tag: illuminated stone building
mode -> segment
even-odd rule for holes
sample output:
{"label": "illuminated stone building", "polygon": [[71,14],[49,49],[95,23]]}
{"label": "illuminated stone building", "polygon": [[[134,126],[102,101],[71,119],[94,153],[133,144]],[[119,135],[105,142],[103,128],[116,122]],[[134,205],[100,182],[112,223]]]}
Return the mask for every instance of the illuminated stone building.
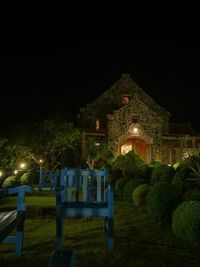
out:
{"label": "illuminated stone building", "polygon": [[84,130],[83,147],[83,154],[87,153],[86,146],[88,137],[93,137],[96,141],[97,146],[101,142],[107,142],[114,150],[117,155],[124,154],[133,149],[145,162],[149,162],[157,160],[168,164],[172,164],[183,159],[191,154],[198,154],[200,150],[200,138],[194,132],[190,124],[186,123],[170,123],[169,119],[170,115],[165,109],[160,106],[133,81],[129,74],[122,74],[121,79],[119,80],[92,103],[81,109],[78,119],[78,127]]}

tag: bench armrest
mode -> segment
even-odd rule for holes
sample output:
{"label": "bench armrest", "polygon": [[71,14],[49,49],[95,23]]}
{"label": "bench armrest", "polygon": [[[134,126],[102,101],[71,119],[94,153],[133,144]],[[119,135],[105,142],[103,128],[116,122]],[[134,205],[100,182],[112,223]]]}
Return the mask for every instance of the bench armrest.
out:
{"label": "bench armrest", "polygon": [[1,189],[0,191],[0,195],[8,195],[17,194],[17,211],[25,211],[26,209],[24,201],[25,197],[25,193],[31,193],[35,190],[34,189],[32,186],[28,185],[22,185],[24,186],[19,186],[11,188],[5,189]]}

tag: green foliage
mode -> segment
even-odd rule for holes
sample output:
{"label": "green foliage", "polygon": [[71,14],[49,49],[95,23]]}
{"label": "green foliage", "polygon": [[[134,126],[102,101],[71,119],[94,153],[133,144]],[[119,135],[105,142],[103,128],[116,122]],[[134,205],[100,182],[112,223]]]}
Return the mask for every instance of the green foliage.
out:
{"label": "green foliage", "polygon": [[124,187],[127,181],[126,179],[122,178],[118,179],[115,183],[115,187],[114,185],[115,190],[115,194],[120,198],[124,197],[123,196],[123,193]]}
{"label": "green foliage", "polygon": [[97,146],[95,140],[92,138],[88,138],[87,147],[87,162],[90,169],[97,168],[95,169],[109,168],[111,165],[111,163],[114,158],[114,154],[110,147],[105,143],[100,143],[99,146]]}
{"label": "green foliage", "polygon": [[29,170],[30,171],[25,172],[20,178],[21,185],[26,185],[24,184],[33,185],[34,179],[34,175],[33,171]]}
{"label": "green foliage", "polygon": [[180,165],[187,165],[191,167],[195,168],[197,164],[200,164],[200,156],[198,155],[191,155],[188,157],[183,161],[182,161]]}
{"label": "green foliage", "polygon": [[122,176],[126,179],[130,180],[131,179],[144,179],[147,168],[147,166],[142,159],[140,159],[138,155],[133,151],[131,151],[124,156],[118,156],[114,162],[113,164],[113,168],[115,171],[117,170],[122,172]]}
{"label": "green foliage", "polygon": [[175,211],[173,212],[172,221],[172,230],[175,235],[180,238],[188,242],[192,245],[196,246],[197,244],[199,247],[200,243],[200,202],[198,201],[186,201],[179,205]]}
{"label": "green foliage", "polygon": [[133,179],[131,180],[130,180],[125,184],[123,192],[123,199],[127,202],[132,203],[132,193],[135,188],[140,184],[142,183],[138,180]]}
{"label": "green foliage", "polygon": [[[66,162],[64,157],[65,153],[68,149],[78,150],[80,151],[81,134],[79,130],[75,128],[72,123],[69,123],[64,119],[60,117],[56,116],[54,117],[43,121],[38,124],[33,126],[32,129],[33,134],[30,137],[29,144],[28,142],[27,148],[31,157],[36,161],[41,158],[43,159],[44,165],[46,169],[52,170],[58,167],[63,167],[68,165],[68,162]],[[62,161],[63,166],[60,165]]]}
{"label": "green foliage", "polygon": [[173,167],[175,170],[180,166],[180,162],[175,162],[177,163],[174,163]]}
{"label": "green foliage", "polygon": [[173,184],[163,183],[156,183],[156,184],[152,186],[148,194],[147,199],[147,206],[148,212],[151,218],[158,222],[169,221],[172,213],[173,211],[176,207],[178,203],[180,197],[180,193],[178,189]]}
{"label": "green foliage", "polygon": [[133,204],[138,207],[141,206],[142,206],[146,204],[146,201],[147,195],[149,191],[151,186],[148,184],[142,184],[140,185],[133,190],[132,195]]}
{"label": "green foliage", "polygon": [[119,170],[115,170],[111,169],[109,176],[110,178],[110,182],[111,184],[115,184],[118,180],[119,179],[122,177],[122,172]]}
{"label": "green foliage", "polygon": [[183,201],[189,201],[191,200],[196,201],[200,201],[200,189],[198,188],[193,188],[195,189],[190,189],[190,190],[184,193],[182,197]]}
{"label": "green foliage", "polygon": [[196,183],[195,179],[192,179],[192,173],[191,166],[187,164],[181,164],[176,170],[176,174],[174,176],[172,180],[172,183],[178,187],[179,187],[182,192],[185,192],[192,188],[194,188],[196,187]]}
{"label": "green foliage", "polygon": [[19,177],[14,175],[7,177],[3,183],[2,186],[2,188],[9,188],[17,186],[21,185],[20,184]]}
{"label": "green foliage", "polygon": [[173,175],[174,177],[175,172],[174,168],[165,164],[161,164],[154,168],[152,172],[151,183],[154,184],[158,182],[169,183],[171,183],[172,179]]}

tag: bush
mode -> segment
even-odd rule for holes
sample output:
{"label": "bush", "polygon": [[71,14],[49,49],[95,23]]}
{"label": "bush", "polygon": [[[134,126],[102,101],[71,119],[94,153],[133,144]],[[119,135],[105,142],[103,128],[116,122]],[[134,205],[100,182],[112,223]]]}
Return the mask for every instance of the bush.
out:
{"label": "bush", "polygon": [[158,222],[168,221],[171,219],[171,215],[173,211],[177,206],[179,202],[180,196],[180,192],[173,184],[157,183],[151,187],[147,197],[147,209],[149,214],[151,218]]}
{"label": "bush", "polygon": [[117,180],[115,184],[115,191],[116,195],[120,198],[122,198],[123,194],[124,187],[127,182],[127,180],[123,178],[121,178]]}
{"label": "bush", "polygon": [[132,201],[132,193],[135,188],[140,184],[140,181],[139,180],[135,180],[133,179],[129,181],[125,184],[123,192],[123,199],[126,201],[131,203]]}
{"label": "bush", "polygon": [[140,185],[133,190],[132,195],[133,204],[138,207],[138,206],[142,206],[146,204],[146,201],[147,195],[150,189],[150,185],[148,184],[142,184]]}
{"label": "bush", "polygon": [[122,177],[129,180],[132,179],[136,179],[143,178],[145,175],[147,166],[146,165],[142,159],[138,157],[138,156],[134,151],[130,151],[125,156],[119,155],[121,156],[118,156],[113,165],[113,167],[114,171],[118,170],[118,172],[121,171],[122,175]]}
{"label": "bush", "polygon": [[9,188],[17,186],[21,185],[20,184],[19,177],[14,175],[7,177],[4,182],[3,181],[2,188],[6,189],[4,188]]}
{"label": "bush", "polygon": [[192,245],[196,246],[196,245],[200,246],[200,202],[196,201],[186,201],[179,205],[175,211],[173,212],[172,221],[172,230],[175,235],[179,238],[188,242]]}
{"label": "bush", "polygon": [[200,190],[199,188],[195,188],[193,189],[192,189],[184,193],[182,197],[183,201],[192,201],[190,200],[195,201],[200,201]]}
{"label": "bush", "polygon": [[191,179],[191,172],[190,166],[186,165],[181,165],[177,168],[176,173],[173,178],[172,181],[172,182],[175,186],[179,187],[182,192],[185,192],[192,188],[196,187],[196,182],[189,179],[190,177]]}
{"label": "bush", "polygon": [[174,168],[165,164],[161,164],[154,168],[152,172],[151,183],[154,184],[158,182],[171,183],[172,179],[173,175],[174,177],[175,172]]}
{"label": "bush", "polygon": [[20,178],[21,185],[28,185],[26,184],[31,185],[33,184],[33,178],[32,171],[27,171],[29,172],[25,172]]}

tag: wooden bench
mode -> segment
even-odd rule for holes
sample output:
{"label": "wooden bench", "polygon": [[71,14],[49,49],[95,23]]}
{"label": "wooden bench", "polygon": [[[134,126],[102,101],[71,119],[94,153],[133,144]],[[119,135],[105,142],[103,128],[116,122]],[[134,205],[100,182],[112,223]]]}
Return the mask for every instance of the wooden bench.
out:
{"label": "wooden bench", "polygon": [[57,181],[58,175],[59,177],[59,172],[55,170],[48,171],[46,170],[41,166],[40,169],[39,183],[38,188],[39,193],[46,192],[53,192],[55,189]]}
{"label": "wooden bench", "polygon": [[60,185],[57,189],[56,206],[56,251],[62,250],[62,243],[64,227],[64,218],[67,217],[104,217],[104,232],[108,239],[108,248],[113,251],[113,242],[114,244],[113,233],[114,207],[113,200],[113,190],[109,183],[108,170],[98,170],[76,169],[71,169],[65,168],[61,170]]}
{"label": "wooden bench", "polygon": [[[34,191],[32,187],[27,185],[17,187],[8,189],[0,189],[0,198],[4,197],[7,195],[16,195],[17,193],[17,208],[14,210],[0,210],[0,243],[15,243],[16,245],[16,257],[21,257],[23,248],[24,223],[25,219],[25,215],[26,209],[24,201],[25,197],[25,193],[28,192],[30,193]],[[9,235],[15,228],[16,230],[16,235],[10,236]]]}

